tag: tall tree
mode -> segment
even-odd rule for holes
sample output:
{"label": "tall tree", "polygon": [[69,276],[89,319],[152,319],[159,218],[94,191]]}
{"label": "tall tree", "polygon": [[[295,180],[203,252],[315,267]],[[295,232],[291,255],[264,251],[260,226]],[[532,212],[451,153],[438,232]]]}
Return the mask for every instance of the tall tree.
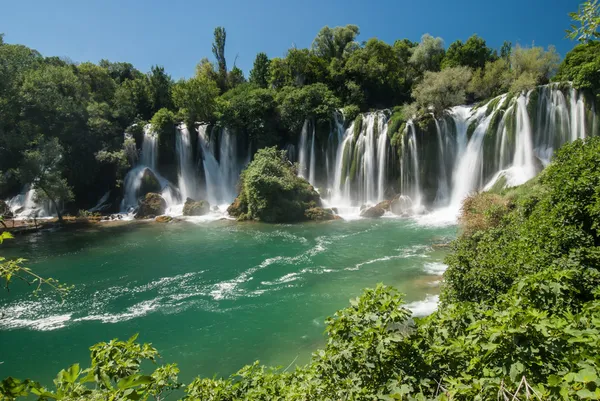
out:
{"label": "tall tree", "polygon": [[435,38],[427,33],[422,36],[419,44],[412,49],[412,54],[410,60],[410,62],[416,70],[422,73],[425,71],[439,71],[441,63],[444,57],[445,52],[444,47],[444,42],[440,37]]}
{"label": "tall tree", "polygon": [[347,25],[343,27],[330,28],[327,26],[323,27],[316,36],[312,44],[312,51],[318,56],[324,58],[329,61],[333,58],[341,59],[343,56],[359,47],[355,40],[359,33],[359,27],[355,25]]}
{"label": "tall tree", "polygon": [[270,61],[268,57],[265,52],[261,52],[257,54],[254,62],[252,70],[250,72],[249,81],[265,89],[268,85]]}
{"label": "tall tree", "polygon": [[60,202],[67,202],[73,200],[73,193],[66,179],[64,179],[61,172],[63,155],[63,149],[57,138],[41,141],[37,149],[28,150],[23,153],[23,160],[21,166],[18,171],[19,176],[23,184],[30,184],[35,191],[36,202],[47,200],[51,203],[56,210],[59,221],[63,220],[61,211]]}
{"label": "tall tree", "polygon": [[225,54],[226,37],[226,33],[225,28],[221,27],[217,27],[214,31],[214,41],[212,47],[212,51],[216,59],[218,65],[220,82],[220,86],[222,91],[226,91],[227,77],[227,70]]}
{"label": "tall tree", "polygon": [[243,72],[241,69],[234,65],[232,69],[228,74],[228,78],[227,80],[228,84],[228,88],[232,89],[241,84],[246,82]]}
{"label": "tall tree", "polygon": [[500,57],[508,61],[509,60],[512,53],[512,43],[509,41],[504,41],[503,45],[502,45],[500,53]]}
{"label": "tall tree", "polygon": [[149,75],[149,86],[150,98],[153,114],[162,108],[172,109],[173,107],[171,98],[172,80],[170,76],[165,73],[164,67],[160,66],[153,66]]}

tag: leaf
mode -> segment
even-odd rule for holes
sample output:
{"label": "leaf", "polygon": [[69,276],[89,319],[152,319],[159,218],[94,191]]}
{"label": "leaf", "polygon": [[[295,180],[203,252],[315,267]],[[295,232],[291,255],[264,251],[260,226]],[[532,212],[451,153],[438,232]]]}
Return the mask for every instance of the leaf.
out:
{"label": "leaf", "polygon": [[122,379],[117,383],[117,387],[121,390],[126,390],[138,386],[152,383],[153,380],[151,376],[147,376],[135,374]]}

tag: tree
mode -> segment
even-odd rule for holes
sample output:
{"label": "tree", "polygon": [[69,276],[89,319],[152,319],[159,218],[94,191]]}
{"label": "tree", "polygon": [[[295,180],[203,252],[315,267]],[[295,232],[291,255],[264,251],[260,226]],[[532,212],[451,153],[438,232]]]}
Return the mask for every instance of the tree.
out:
{"label": "tree", "polygon": [[347,25],[343,27],[330,28],[326,26],[321,29],[313,41],[312,46],[312,51],[318,56],[328,61],[334,58],[341,59],[359,47],[358,43],[354,42],[359,33],[359,27],[355,25]]}
{"label": "tree", "polygon": [[[600,5],[599,0],[589,0],[581,4],[578,11],[569,14],[575,23],[571,25],[571,28],[567,30],[567,37],[574,40],[576,39],[582,42],[595,40],[600,38],[600,33],[598,30],[600,26]],[[581,26],[576,26],[577,22]]]}
{"label": "tree", "polygon": [[171,77],[165,73],[164,67],[160,66],[152,66],[150,74],[148,75],[149,79],[148,84],[149,96],[153,113],[157,112],[159,109],[163,108],[172,109],[173,107],[171,93],[173,83]]}
{"label": "tree", "polygon": [[364,93],[367,108],[374,107],[388,107],[406,100],[408,93],[402,93],[404,73],[401,68],[400,60],[397,53],[397,49],[380,40],[373,38],[368,41],[364,47],[355,51],[348,57],[344,69],[346,84],[346,96],[350,96],[357,88],[349,82],[352,81],[359,86],[358,90]]}
{"label": "tree", "polygon": [[229,89],[235,88],[237,86],[245,82],[246,82],[243,72],[241,69],[234,65],[232,69],[228,74],[228,78],[227,80]]}
{"label": "tree", "polygon": [[269,68],[271,62],[266,54],[266,53],[261,52],[257,54],[254,62],[252,70],[250,71],[249,82],[257,85],[265,89],[268,85],[269,77],[270,73]]}
{"label": "tree", "polygon": [[61,210],[59,206],[59,202],[67,202],[73,200],[73,193],[66,179],[62,177],[61,167],[63,156],[63,149],[56,137],[51,139],[44,140],[39,144],[37,149],[32,150],[28,150],[23,153],[23,160],[18,172],[22,183],[30,185],[35,190],[36,202],[47,200],[51,202],[57,213],[59,221],[63,221]]}
{"label": "tree", "polygon": [[422,73],[426,71],[439,71],[445,53],[443,40],[439,37],[435,38],[428,34],[424,34],[421,38],[420,43],[412,49],[412,54],[410,60],[410,62],[416,70]]}
{"label": "tree", "polygon": [[225,28],[221,27],[217,27],[214,31],[214,40],[212,46],[212,51],[215,58],[217,62],[218,68],[220,89],[224,92],[227,88],[227,70],[225,54],[226,37],[226,33]]}
{"label": "tree", "polygon": [[512,43],[508,41],[504,41],[502,47],[501,46],[500,56],[502,59],[509,60],[512,52]]}
{"label": "tree", "polygon": [[422,109],[426,110],[431,107],[435,113],[440,113],[446,108],[457,105],[462,104],[466,101],[466,89],[472,75],[472,71],[467,67],[462,66],[458,67],[450,67],[438,72],[426,71],[422,81],[413,88],[413,96]]}
{"label": "tree", "polygon": [[597,99],[600,106],[600,41],[590,41],[590,42],[578,44],[568,53],[560,66],[557,74],[554,78],[555,81],[571,81],[576,88],[590,90],[592,94],[596,94]]}
{"label": "tree", "polygon": [[488,61],[493,61],[493,54],[492,49],[488,48],[484,39],[481,38],[476,35],[472,35],[464,44],[459,40],[452,43],[446,52],[445,57],[442,63],[442,68],[461,66],[467,66],[474,69],[479,68],[483,68]]}
{"label": "tree", "polygon": [[560,58],[553,46],[549,46],[547,51],[540,47],[534,47],[528,48],[517,45],[515,49],[511,54],[511,68],[512,78],[511,91],[517,91],[528,90],[538,85],[545,84],[552,78],[558,69]]}
{"label": "tree", "polygon": [[219,94],[219,89],[215,81],[201,75],[187,80],[182,80],[173,86],[173,101],[175,105],[179,110],[184,119],[188,124],[200,121],[207,122],[212,121],[215,109],[216,99]]}

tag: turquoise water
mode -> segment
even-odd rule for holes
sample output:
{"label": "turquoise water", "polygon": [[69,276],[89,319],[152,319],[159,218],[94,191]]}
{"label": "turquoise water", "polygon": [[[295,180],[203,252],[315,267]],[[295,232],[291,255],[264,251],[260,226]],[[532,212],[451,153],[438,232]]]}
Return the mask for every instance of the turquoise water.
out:
{"label": "turquoise water", "polygon": [[456,228],[421,227],[409,220],[385,218],[377,220],[338,221],[316,224],[286,225],[240,224],[228,221],[194,224],[186,222],[167,224],[132,224],[116,227],[98,227],[85,231],[40,233],[5,242],[1,249],[4,256],[26,256],[29,260],[28,266],[45,276],[51,276],[76,287],[63,303],[48,291],[34,297],[23,283],[14,283],[11,291],[0,294],[0,343],[0,376],[29,377],[48,384],[59,370],[77,362],[85,366],[89,363],[88,347],[97,342],[140,333],[139,341],[154,343],[166,363],[177,362],[182,370],[181,377],[185,382],[196,376],[227,375],[255,360],[271,365],[301,364],[309,360],[311,352],[324,344],[324,320],[363,290],[380,282],[398,287],[417,314],[427,314],[435,307],[444,253],[431,246],[452,239]]}

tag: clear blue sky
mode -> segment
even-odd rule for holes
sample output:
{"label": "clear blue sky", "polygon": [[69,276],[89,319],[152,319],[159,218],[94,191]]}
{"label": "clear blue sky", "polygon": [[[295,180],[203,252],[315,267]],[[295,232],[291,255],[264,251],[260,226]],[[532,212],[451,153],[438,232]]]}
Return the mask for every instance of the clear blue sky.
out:
{"label": "clear blue sky", "polygon": [[238,54],[237,65],[248,74],[257,52],[264,51],[271,57],[283,56],[292,45],[307,47],[321,27],[355,24],[361,28],[360,41],[375,37],[390,43],[397,39],[408,38],[416,42],[424,32],[443,37],[447,46],[456,39],[464,40],[474,33],[483,37],[491,47],[499,48],[505,39],[520,44],[555,45],[562,56],[573,47],[573,42],[563,38],[571,20],[567,12],[576,11],[581,0],[463,0],[381,0],[377,1],[339,0],[302,0],[293,2],[285,0],[171,0],[167,1],[147,0],[3,0],[0,15],[0,32],[5,32],[5,42],[23,44],[36,49],[46,56],[67,57],[76,62],[108,60],[130,62],[140,70],[147,71],[153,64],[163,65],[174,78],[190,77],[202,56],[212,59],[211,46],[214,27],[223,25],[227,31],[227,57],[229,68]]}

